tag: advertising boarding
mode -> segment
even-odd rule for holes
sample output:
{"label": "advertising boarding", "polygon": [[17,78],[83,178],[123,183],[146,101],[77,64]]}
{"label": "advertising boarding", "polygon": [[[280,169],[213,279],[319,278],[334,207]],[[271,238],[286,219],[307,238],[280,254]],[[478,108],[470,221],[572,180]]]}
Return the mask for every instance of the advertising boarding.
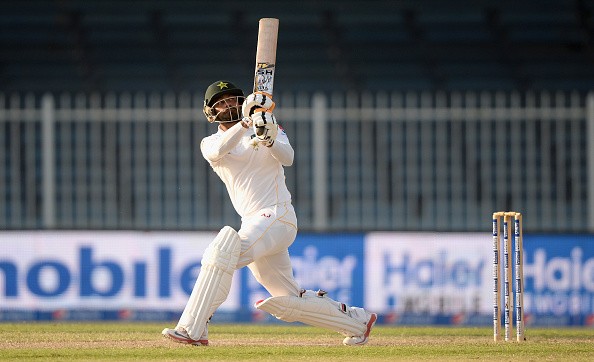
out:
{"label": "advertising boarding", "polygon": [[[71,231],[0,231],[0,320],[120,320],[175,320],[181,314],[199,271],[202,254],[217,232]],[[295,278],[302,288],[326,291],[328,296],[349,305],[362,306],[381,315],[377,323],[422,325],[429,324],[492,325],[493,307],[493,259],[491,233],[412,233],[378,232],[365,234],[300,234],[289,250]],[[594,325],[594,235],[530,235],[524,236],[524,299],[525,321],[527,325]],[[214,320],[233,322],[271,321],[275,319],[254,310],[253,303],[270,295],[254,278],[247,267],[236,272],[229,297],[216,314]]]}
{"label": "advertising boarding", "polygon": [[[493,264],[492,235],[487,233],[369,233],[365,241],[365,305],[369,308],[384,314],[388,322],[410,324],[492,324],[493,306]],[[524,235],[524,254],[523,261],[525,322],[529,325],[594,325],[594,237],[589,235]]]}
{"label": "advertising boarding", "polygon": [[[15,232],[0,232],[0,308],[5,318],[18,318],[24,312],[37,312],[26,316],[46,316],[49,312],[51,317],[93,319],[112,315],[107,311],[114,311],[115,315],[127,316],[132,313],[152,311],[183,310],[199,271],[202,254],[216,233],[154,232],[96,232],[61,231],[55,232]],[[240,285],[236,277],[227,301],[220,307],[224,311],[239,309]]]}

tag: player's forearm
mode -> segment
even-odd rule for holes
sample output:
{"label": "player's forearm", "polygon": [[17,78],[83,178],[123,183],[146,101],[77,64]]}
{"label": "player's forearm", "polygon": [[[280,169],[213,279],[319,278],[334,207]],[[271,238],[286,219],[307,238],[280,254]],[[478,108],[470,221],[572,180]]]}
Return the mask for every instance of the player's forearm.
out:
{"label": "player's forearm", "polygon": [[277,139],[274,143],[270,148],[272,156],[280,162],[284,166],[291,166],[293,162],[294,156],[294,151],[290,144],[282,142],[283,141]]}
{"label": "player's forearm", "polygon": [[206,159],[210,161],[216,161],[220,159],[228,153],[237,146],[241,139],[244,135],[247,129],[242,124],[242,122],[239,122],[224,132],[222,136],[215,141],[207,145],[203,143],[202,148],[203,153]]}

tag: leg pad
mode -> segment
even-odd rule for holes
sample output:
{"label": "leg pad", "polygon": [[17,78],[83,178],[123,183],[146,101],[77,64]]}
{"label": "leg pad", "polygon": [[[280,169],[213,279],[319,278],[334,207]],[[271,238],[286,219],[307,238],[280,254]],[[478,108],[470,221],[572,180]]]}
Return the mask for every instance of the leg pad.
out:
{"label": "leg pad", "polygon": [[216,309],[225,301],[231,288],[232,278],[237,266],[241,249],[241,240],[237,232],[229,226],[225,226],[206,249],[203,256],[201,269],[188,301],[176,329],[183,328],[192,339],[198,340],[203,333],[207,322]]}
{"label": "leg pad", "polygon": [[341,303],[335,301],[321,294],[312,291],[308,291],[300,297],[290,296],[271,297],[259,302],[254,306],[258,309],[263,310],[286,322],[293,322],[297,321],[310,325],[330,329],[342,334],[348,337],[357,336],[365,334],[367,328],[366,319],[363,315],[352,316],[351,308]]}

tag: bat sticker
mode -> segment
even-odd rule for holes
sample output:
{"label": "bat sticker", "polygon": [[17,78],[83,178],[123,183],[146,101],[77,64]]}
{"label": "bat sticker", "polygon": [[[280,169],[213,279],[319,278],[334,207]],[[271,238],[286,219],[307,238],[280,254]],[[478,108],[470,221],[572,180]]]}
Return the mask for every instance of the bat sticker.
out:
{"label": "bat sticker", "polygon": [[269,94],[273,94],[273,89],[274,75],[275,65],[268,63],[258,63],[255,76],[255,90],[268,93]]}

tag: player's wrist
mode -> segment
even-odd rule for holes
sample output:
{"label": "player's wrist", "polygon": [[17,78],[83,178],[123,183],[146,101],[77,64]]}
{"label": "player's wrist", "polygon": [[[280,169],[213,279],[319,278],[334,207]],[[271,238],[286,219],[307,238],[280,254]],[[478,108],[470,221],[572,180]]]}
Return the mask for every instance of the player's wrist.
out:
{"label": "player's wrist", "polygon": [[246,118],[243,118],[240,122],[240,123],[242,127],[247,129],[248,127],[249,129],[249,124],[247,120],[246,122]]}

